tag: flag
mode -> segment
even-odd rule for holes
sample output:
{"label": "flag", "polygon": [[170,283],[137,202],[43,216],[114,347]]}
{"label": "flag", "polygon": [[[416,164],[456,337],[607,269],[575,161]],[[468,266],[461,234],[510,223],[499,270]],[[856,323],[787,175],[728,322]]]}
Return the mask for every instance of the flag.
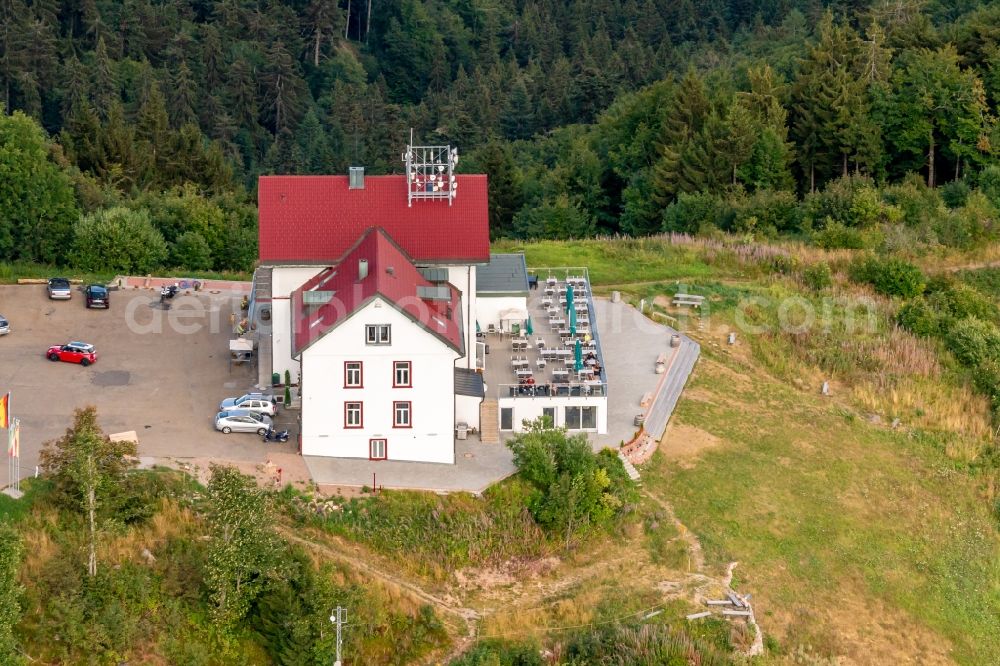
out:
{"label": "flag", "polygon": [[19,457],[19,448],[20,424],[19,419],[15,419],[8,430],[9,436],[9,443],[8,452],[10,457]]}
{"label": "flag", "polygon": [[0,428],[8,429],[10,426],[10,411],[9,407],[10,403],[10,394],[9,392],[0,399]]}

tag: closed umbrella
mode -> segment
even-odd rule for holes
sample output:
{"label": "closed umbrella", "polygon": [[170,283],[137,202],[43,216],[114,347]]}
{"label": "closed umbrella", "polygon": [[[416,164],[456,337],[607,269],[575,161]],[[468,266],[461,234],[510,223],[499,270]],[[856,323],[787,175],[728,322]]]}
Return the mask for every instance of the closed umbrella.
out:
{"label": "closed umbrella", "polygon": [[574,291],[572,285],[568,285],[566,292],[566,306],[567,312],[573,311],[573,307]]}
{"label": "closed umbrella", "polygon": [[526,324],[526,333],[529,335],[533,335],[533,328],[532,321],[531,317],[528,317]]}
{"label": "closed umbrella", "polygon": [[575,344],[574,357],[574,370],[579,373],[583,368],[582,349],[582,345],[581,340],[577,339]]}
{"label": "closed umbrella", "polygon": [[575,307],[571,306],[569,310],[569,328],[571,335],[576,335],[576,330],[577,320],[576,311]]}

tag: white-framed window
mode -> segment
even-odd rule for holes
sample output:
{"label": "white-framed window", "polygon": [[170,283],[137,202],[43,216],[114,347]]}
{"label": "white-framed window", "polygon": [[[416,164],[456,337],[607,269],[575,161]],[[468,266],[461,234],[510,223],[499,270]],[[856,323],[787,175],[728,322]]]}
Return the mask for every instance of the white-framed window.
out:
{"label": "white-framed window", "polygon": [[389,324],[377,324],[373,325],[366,325],[366,344],[371,345],[389,345],[391,341],[391,333]]}
{"label": "white-framed window", "polygon": [[564,426],[569,430],[591,430],[596,429],[596,406],[584,406],[580,407],[572,406],[568,406],[564,408],[564,415],[565,419]]}
{"label": "white-framed window", "polygon": [[394,366],[393,383],[393,388],[407,388],[412,387],[412,365],[410,361],[395,361],[393,365]]}
{"label": "white-framed window", "polygon": [[373,460],[385,460],[387,457],[387,441],[383,438],[378,438],[376,439],[370,439],[370,452],[369,457]]}
{"label": "white-framed window", "polygon": [[359,361],[349,361],[344,363],[344,388],[363,388],[363,364]]}
{"label": "white-framed window", "polygon": [[411,418],[412,404],[408,401],[394,401],[393,406],[393,427],[400,428],[407,428],[412,427]]}
{"label": "white-framed window", "polygon": [[345,407],[344,428],[359,428],[363,427],[363,402],[345,402]]}

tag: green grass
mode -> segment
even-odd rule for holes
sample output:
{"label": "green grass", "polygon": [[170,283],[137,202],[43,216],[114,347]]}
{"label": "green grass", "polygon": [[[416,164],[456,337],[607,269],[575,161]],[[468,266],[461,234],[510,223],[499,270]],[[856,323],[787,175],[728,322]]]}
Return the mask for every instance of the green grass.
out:
{"label": "green grass", "polygon": [[[708,559],[717,564],[737,559],[739,587],[758,598],[758,613],[772,610],[785,618],[781,642],[792,648],[807,644],[830,657],[858,648],[844,643],[838,628],[812,619],[811,609],[852,601],[865,607],[872,596],[903,618],[941,636],[955,648],[951,656],[963,663],[980,664],[992,661],[1000,646],[1000,555],[995,523],[978,491],[977,481],[946,457],[936,439],[899,433],[867,423],[832,405],[721,358],[747,379],[735,382],[730,371],[703,360],[687,391],[697,390],[700,399],[682,399],[674,418],[718,436],[725,444],[704,453],[697,465],[678,466],[659,453],[642,474],[645,485],[673,501],[680,518],[700,536]],[[873,615],[858,622],[875,621]]]}
{"label": "green grass", "polygon": [[460,567],[490,565],[513,559],[538,556],[548,551],[548,541],[525,507],[530,488],[515,477],[488,489],[481,498],[462,493],[440,496],[428,493],[403,491],[383,491],[377,497],[355,498],[345,503],[342,510],[323,518],[310,519],[331,532],[366,544],[382,554],[398,559],[400,569],[441,581]]}
{"label": "green grass", "polygon": [[597,286],[714,276],[720,272],[720,268],[707,263],[696,249],[671,245],[659,239],[620,239],[614,240],[546,241],[520,242],[505,240],[493,242],[492,252],[524,252],[528,267],[587,267],[592,285]]}
{"label": "green grass", "polygon": [[983,268],[977,269],[961,271],[957,274],[960,280],[985,294],[994,298],[1000,298],[1000,268]]}

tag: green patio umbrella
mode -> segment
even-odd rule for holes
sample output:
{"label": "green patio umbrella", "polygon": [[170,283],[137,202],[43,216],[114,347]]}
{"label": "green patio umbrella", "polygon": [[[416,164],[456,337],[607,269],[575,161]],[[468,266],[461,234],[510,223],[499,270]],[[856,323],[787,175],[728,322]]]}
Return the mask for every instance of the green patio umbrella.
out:
{"label": "green patio umbrella", "polygon": [[569,328],[571,335],[576,335],[576,330],[577,320],[576,311],[575,307],[571,306],[569,310]]}
{"label": "green patio umbrella", "polygon": [[577,373],[583,369],[582,348],[582,343],[578,338],[576,341],[574,355],[574,369]]}
{"label": "green patio umbrella", "polygon": [[533,329],[532,320],[530,316],[529,316],[526,323],[526,331],[527,335],[533,335]]}
{"label": "green patio umbrella", "polygon": [[480,324],[477,319],[476,324],[476,332],[477,334],[481,333],[481,329]]}
{"label": "green patio umbrella", "polygon": [[566,308],[567,312],[572,311],[573,307],[574,291],[572,285],[568,285],[566,292]]}

